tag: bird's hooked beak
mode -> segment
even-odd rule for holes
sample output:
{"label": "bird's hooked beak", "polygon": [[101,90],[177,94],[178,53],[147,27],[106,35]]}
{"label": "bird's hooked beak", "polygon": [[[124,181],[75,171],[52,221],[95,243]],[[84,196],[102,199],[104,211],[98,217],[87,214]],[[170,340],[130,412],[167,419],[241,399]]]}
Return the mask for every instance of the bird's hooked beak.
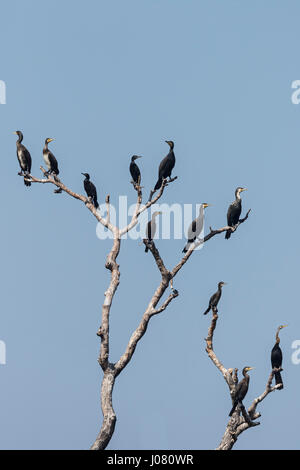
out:
{"label": "bird's hooked beak", "polygon": [[49,144],[51,142],[55,140],[52,138],[48,138],[48,140],[47,138]]}
{"label": "bird's hooked beak", "polygon": [[289,325],[282,325],[281,328],[284,328],[288,326]]}
{"label": "bird's hooked beak", "polygon": [[255,368],[253,367],[249,367],[248,366],[247,371],[253,370]]}
{"label": "bird's hooked beak", "polygon": [[136,156],[136,159],[142,158],[144,156]]}
{"label": "bird's hooked beak", "polygon": [[204,209],[205,208],[213,206],[211,205],[213,204],[204,203],[203,204]]}
{"label": "bird's hooked beak", "polygon": [[247,188],[241,188],[240,192],[247,191]]}

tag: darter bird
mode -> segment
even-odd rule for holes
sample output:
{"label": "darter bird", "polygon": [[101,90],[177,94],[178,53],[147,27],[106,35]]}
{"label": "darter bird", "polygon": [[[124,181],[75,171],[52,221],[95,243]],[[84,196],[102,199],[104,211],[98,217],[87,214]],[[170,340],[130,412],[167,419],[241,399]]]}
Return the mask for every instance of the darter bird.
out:
{"label": "darter bird", "polygon": [[[277,330],[276,335],[276,341],[274,347],[272,348],[271,355],[271,362],[272,368],[281,368],[282,364],[283,357],[281,348],[279,347],[280,341],[279,334],[280,330],[287,326],[288,325],[280,325]],[[275,372],[275,381],[276,385],[282,384],[282,389],[283,387],[283,383],[282,379],[281,374],[280,372]]]}

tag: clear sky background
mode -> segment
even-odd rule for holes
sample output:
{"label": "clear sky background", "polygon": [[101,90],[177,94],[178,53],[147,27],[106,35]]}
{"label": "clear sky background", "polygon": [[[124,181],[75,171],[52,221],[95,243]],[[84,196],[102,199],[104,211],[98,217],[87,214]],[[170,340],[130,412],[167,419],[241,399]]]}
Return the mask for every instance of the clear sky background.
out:
{"label": "clear sky background", "polygon": [[[101,424],[100,396],[101,370],[97,362],[100,341],[96,335],[101,319],[101,306],[110,275],[103,265],[112,242],[96,238],[96,222],[83,204],[65,195],[54,195],[52,185],[34,185],[28,190],[19,176],[13,131],[21,129],[33,159],[33,173],[38,176],[45,137],[56,139],[50,146],[59,161],[61,179],[75,191],[83,192],[81,172],[89,172],[97,186],[100,203],[108,192],[116,205],[119,195],[128,195],[130,204],[136,201],[128,170],[130,155],[139,153],[146,198],[156,181],[159,162],[167,152],[166,139],[174,139],[178,180],[168,188],[161,202],[195,204],[205,201],[214,205],[207,210],[206,228],[225,226],[227,208],[238,185],[249,188],[243,195],[243,209],[253,208],[249,219],[227,242],[221,234],[193,255],[174,283],[180,294],[162,315],[154,317],[129,366],[117,380],[113,398],[118,421],[109,449],[209,449],[217,447],[226,426],[231,403],[226,384],[205,353],[205,339],[210,319],[202,314],[219,280],[227,281],[219,310],[220,314],[215,339],[215,350],[226,367],[254,366],[246,406],[263,391],[270,372],[270,354],[278,324],[288,323],[280,338],[284,355],[284,391],[272,393],[259,408],[261,425],[241,435],[235,449],[299,449],[299,367],[291,363],[292,342],[300,337],[298,298],[299,272],[299,141],[300,107],[291,103],[291,81],[300,79],[299,30],[300,3],[296,1],[199,1],[195,0],[59,1],[9,1],[1,6],[1,56],[0,79],[7,83],[7,105],[0,105],[1,199],[2,203],[0,339],[7,343],[7,364],[0,366],[0,448],[5,449],[81,449],[90,447]],[[152,257],[135,240],[124,241],[119,258],[121,281],[111,312],[111,361],[117,361],[160,279]],[[184,240],[163,240],[156,242],[169,269],[179,261]]]}

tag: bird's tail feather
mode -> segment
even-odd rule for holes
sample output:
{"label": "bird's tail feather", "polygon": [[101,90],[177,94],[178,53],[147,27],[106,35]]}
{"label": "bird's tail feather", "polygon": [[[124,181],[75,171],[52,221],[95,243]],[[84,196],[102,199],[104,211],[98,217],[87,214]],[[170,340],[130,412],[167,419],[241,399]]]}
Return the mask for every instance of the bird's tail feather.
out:
{"label": "bird's tail feather", "polygon": [[189,242],[188,242],[183,249],[182,252],[185,253],[188,251],[191,243]]}
{"label": "bird's tail feather", "polygon": [[159,177],[157,182],[154,188],[154,190],[156,190],[160,189],[160,188],[162,184],[162,177]]}
{"label": "bird's tail feather", "polygon": [[231,235],[232,231],[231,230],[227,230],[225,235],[225,239],[229,239]]}
{"label": "bird's tail feather", "polygon": [[32,186],[31,185],[31,182],[25,179],[28,177],[26,175],[24,178],[24,185],[28,187]]}
{"label": "bird's tail feather", "polygon": [[145,251],[147,254],[148,250],[148,246],[145,247]]}
{"label": "bird's tail feather", "polygon": [[211,308],[211,307],[210,305],[204,313],[205,316],[207,313],[209,313],[209,312]]}
{"label": "bird's tail feather", "polygon": [[280,372],[276,372],[275,375],[275,381],[276,385],[282,384],[282,388],[283,388],[283,384],[281,374]]}

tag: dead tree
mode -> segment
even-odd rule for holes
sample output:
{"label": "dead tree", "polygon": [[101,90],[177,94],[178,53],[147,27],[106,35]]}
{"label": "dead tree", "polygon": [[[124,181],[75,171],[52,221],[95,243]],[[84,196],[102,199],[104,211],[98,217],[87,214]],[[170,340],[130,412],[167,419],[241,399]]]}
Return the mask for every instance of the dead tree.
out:
{"label": "dead tree", "polygon": [[[109,346],[110,338],[109,330],[111,309],[113,300],[120,282],[120,272],[117,260],[121,247],[122,237],[137,225],[141,213],[148,209],[161,198],[167,185],[174,181],[176,177],[168,181],[164,180],[157,195],[142,206],[142,187],[134,185],[137,195],[137,201],[133,215],[128,225],[122,228],[113,225],[110,220],[110,197],[106,196],[106,217],[103,217],[95,207],[90,199],[69,189],[57,176],[47,175],[44,168],[40,167],[45,178],[40,179],[28,174],[25,178],[32,183],[49,184],[56,186],[56,193],[63,192],[85,204],[86,207],[101,224],[113,233],[113,245],[107,256],[105,266],[111,273],[110,283],[105,292],[101,315],[101,323],[97,333],[101,340],[100,351],[98,361],[103,371],[103,376],[101,390],[101,404],[103,419],[101,427],[97,437],[90,449],[95,450],[101,450],[106,448],[113,435],[117,418],[112,404],[112,394],[116,379],[125,368],[132,358],[138,343],[146,332],[148,324],[152,317],[163,312],[179,294],[173,287],[174,278],[187,262],[195,248],[209,240],[216,235],[230,230],[234,232],[248,217],[250,211],[233,227],[226,226],[215,230],[211,228],[209,233],[203,238],[195,241],[187,252],[173,269],[169,270],[165,265],[161,256],[153,241],[150,244],[146,238],[143,242],[150,250],[161,276],[160,281],[147,306],[141,317],[140,323],[132,334],[124,352],[117,362],[111,362]],[[159,303],[170,286],[170,291],[159,307]]]}
{"label": "dead tree", "polygon": [[[281,383],[272,387],[272,381],[275,373],[282,370],[280,367],[280,369],[274,368],[271,372],[264,391],[261,395],[254,399],[247,411],[243,405],[238,406],[229,420],[224,434],[220,443],[216,450],[231,450],[237,440],[239,435],[248,429],[259,425],[261,422],[256,421],[261,415],[256,409],[259,403],[263,401],[269,393],[282,388]],[[218,310],[214,308],[213,312],[211,324],[208,331],[208,335],[206,339],[206,351],[209,357],[222,374],[228,386],[233,405],[234,402],[236,387],[238,383],[238,368],[225,368],[216,355],[213,348],[213,337],[218,318]]]}

